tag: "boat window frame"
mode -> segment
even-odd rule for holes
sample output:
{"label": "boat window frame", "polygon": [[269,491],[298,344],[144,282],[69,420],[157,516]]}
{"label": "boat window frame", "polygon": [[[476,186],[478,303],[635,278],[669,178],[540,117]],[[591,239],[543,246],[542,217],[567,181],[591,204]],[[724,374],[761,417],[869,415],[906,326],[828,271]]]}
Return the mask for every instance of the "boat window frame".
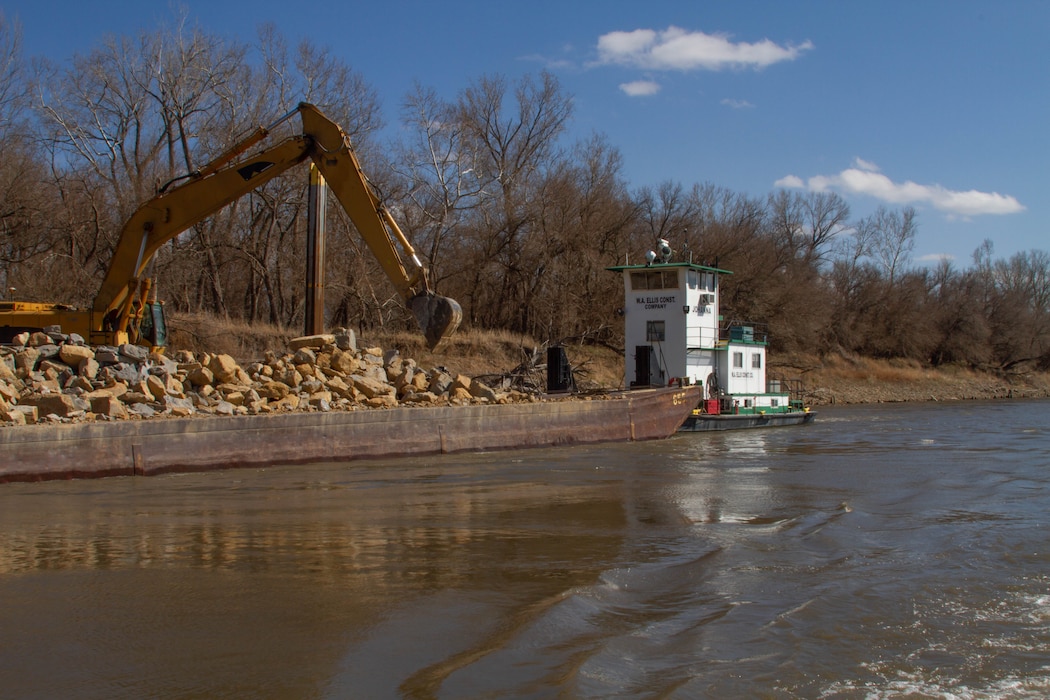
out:
{"label": "boat window frame", "polygon": [[668,289],[679,289],[679,277],[677,269],[667,269],[661,270],[648,269],[631,272],[629,276],[632,291],[642,291]]}

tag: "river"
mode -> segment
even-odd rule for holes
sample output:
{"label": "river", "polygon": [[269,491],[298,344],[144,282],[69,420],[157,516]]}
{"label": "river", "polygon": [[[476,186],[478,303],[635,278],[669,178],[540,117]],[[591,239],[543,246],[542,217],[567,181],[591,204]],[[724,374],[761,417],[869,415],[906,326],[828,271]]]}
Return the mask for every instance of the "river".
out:
{"label": "river", "polygon": [[666,441],[189,474],[2,485],[0,497],[0,698],[1037,698],[1050,693],[1050,401],[1017,401],[827,407],[812,426],[678,436]]}

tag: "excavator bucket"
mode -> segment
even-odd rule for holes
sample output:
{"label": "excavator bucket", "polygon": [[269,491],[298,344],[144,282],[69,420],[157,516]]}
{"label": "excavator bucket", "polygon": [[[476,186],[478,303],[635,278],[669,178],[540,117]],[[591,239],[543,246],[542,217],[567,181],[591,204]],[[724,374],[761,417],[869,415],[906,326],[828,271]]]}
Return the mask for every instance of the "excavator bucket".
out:
{"label": "excavator bucket", "polygon": [[462,311],[460,305],[453,299],[427,292],[415,296],[409,300],[408,305],[416,319],[427,341],[429,349],[433,350],[444,339],[454,334],[462,319]]}

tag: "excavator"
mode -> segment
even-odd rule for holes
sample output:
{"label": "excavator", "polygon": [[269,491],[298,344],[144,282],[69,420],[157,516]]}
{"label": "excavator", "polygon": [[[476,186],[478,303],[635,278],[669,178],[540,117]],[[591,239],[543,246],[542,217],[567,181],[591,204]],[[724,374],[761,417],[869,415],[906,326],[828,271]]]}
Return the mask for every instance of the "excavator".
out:
{"label": "excavator", "polygon": [[[166,340],[166,321],[152,281],[145,273],[152,258],[163,245],[198,222],[307,159],[312,160],[416,320],[431,350],[456,331],[463,314],[457,301],[433,293],[423,263],[364,174],[346,133],[315,106],[304,102],[268,126],[259,127],[208,164],[159,188],[158,194],[138,208],[125,223],[103,281],[90,310],[79,310],[67,305],[9,301],[0,302],[0,340],[8,341],[19,332],[59,325],[65,333],[78,333],[93,345],[118,345],[130,342],[163,350]],[[240,158],[297,113],[301,119],[303,131],[249,157]],[[412,264],[410,273],[398,248]]]}

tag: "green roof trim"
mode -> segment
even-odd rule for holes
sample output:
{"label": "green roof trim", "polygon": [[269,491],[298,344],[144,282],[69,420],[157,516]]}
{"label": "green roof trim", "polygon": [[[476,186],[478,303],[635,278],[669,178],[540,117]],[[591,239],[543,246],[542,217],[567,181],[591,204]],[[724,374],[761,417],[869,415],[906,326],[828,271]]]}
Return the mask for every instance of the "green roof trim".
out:
{"label": "green roof trim", "polygon": [[689,262],[654,263],[650,264],[627,265],[608,267],[604,269],[616,272],[652,269],[679,268],[685,268],[700,271],[713,272],[730,275],[734,273],[730,271],[705,265],[699,265]]}

